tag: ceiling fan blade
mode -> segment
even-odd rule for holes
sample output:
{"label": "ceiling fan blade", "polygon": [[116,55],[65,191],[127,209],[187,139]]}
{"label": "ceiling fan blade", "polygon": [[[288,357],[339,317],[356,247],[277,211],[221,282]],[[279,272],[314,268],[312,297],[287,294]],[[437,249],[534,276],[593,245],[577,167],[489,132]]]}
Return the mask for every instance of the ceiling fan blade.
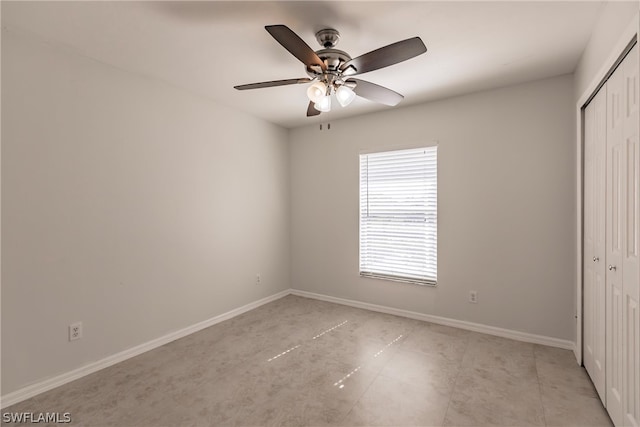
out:
{"label": "ceiling fan blade", "polygon": [[300,37],[285,25],[271,25],[264,27],[280,44],[299,60],[309,67],[313,66],[317,66],[326,71],[326,66],[322,60],[318,56]]}
{"label": "ceiling fan blade", "polygon": [[307,83],[312,81],[312,79],[306,78],[301,78],[297,79],[291,79],[271,81],[255,83],[235,86],[233,87],[238,90],[243,90],[263,88],[296,84],[300,84]]}
{"label": "ceiling fan blade", "polygon": [[355,83],[354,91],[357,95],[370,100],[390,106],[396,106],[404,97],[404,96],[392,90],[376,84],[367,81],[351,78],[346,81],[346,83]]}
{"label": "ceiling fan blade", "polygon": [[345,76],[365,73],[389,66],[412,58],[426,52],[427,48],[419,37],[415,37],[388,45],[357,57],[345,63],[341,68]]}
{"label": "ceiling fan blade", "polygon": [[309,117],[316,116],[321,114],[321,112],[314,108],[314,103],[312,102],[310,102],[308,106],[307,113],[306,112],[307,117]]}

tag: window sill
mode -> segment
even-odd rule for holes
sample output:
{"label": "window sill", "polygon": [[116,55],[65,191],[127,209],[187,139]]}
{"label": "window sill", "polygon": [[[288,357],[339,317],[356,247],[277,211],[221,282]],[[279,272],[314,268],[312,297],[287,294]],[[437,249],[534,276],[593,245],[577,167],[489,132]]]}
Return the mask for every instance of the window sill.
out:
{"label": "window sill", "polygon": [[437,281],[430,280],[426,279],[420,279],[398,276],[380,274],[364,272],[359,272],[360,277],[384,280],[405,283],[413,284],[423,286],[437,287]]}

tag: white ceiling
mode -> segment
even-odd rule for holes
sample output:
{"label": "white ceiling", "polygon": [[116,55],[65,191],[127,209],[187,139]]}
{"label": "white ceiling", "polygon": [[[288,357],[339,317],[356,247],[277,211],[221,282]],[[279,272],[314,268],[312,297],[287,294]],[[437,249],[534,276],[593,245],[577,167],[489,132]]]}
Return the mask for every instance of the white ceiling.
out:
{"label": "white ceiling", "polygon": [[388,87],[406,96],[401,106],[573,72],[588,40],[603,4],[595,1],[545,2],[400,2],[396,1],[308,2],[110,2],[2,2],[2,26],[33,33],[71,48],[82,54],[123,69],[158,79],[286,127],[292,127],[390,108],[360,98],[346,109],[335,104],[333,111],[315,118],[306,118],[306,84],[245,91],[234,90],[233,85],[306,76],[303,65],[276,42],[264,29],[264,25],[285,24],[297,33],[314,49],[320,49],[314,35],[317,30],[330,27],[340,30],[341,40],[337,47],[354,57],[391,43],[414,36],[420,36],[429,50],[426,54],[399,64],[358,77]]}

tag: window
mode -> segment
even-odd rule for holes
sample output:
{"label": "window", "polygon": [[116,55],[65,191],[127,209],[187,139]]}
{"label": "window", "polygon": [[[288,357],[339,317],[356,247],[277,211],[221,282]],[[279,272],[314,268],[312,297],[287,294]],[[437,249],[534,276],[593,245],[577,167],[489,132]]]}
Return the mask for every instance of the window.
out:
{"label": "window", "polygon": [[437,146],[424,148],[383,152],[360,155],[360,275],[364,276],[422,284],[436,285],[437,280]]}

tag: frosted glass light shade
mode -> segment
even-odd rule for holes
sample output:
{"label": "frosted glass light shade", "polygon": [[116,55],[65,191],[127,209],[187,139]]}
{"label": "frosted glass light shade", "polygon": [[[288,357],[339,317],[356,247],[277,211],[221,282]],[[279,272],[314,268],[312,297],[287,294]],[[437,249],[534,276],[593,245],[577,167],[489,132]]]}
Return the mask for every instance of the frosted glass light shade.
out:
{"label": "frosted glass light shade", "polygon": [[327,86],[322,82],[319,81],[312,84],[307,90],[307,95],[311,102],[318,103],[321,99],[325,97],[327,93]]}
{"label": "frosted glass light shade", "polygon": [[322,98],[317,102],[314,103],[314,108],[319,111],[324,112],[329,112],[331,109],[331,97],[327,95]]}
{"label": "frosted glass light shade", "polygon": [[346,86],[342,85],[337,89],[336,93],[336,97],[341,106],[344,107],[348,106],[355,98],[356,96],[355,92],[350,88]]}

